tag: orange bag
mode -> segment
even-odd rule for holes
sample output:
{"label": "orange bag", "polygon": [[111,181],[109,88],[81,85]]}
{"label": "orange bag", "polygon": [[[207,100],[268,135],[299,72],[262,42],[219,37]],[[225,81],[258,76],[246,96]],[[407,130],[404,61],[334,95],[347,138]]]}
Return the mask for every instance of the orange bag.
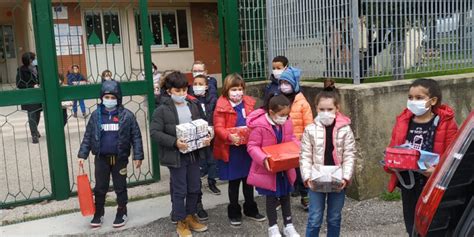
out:
{"label": "orange bag", "polygon": [[264,147],[261,149],[269,156],[268,161],[271,172],[275,173],[299,167],[300,146],[294,142],[288,142]]}
{"label": "orange bag", "polygon": [[95,211],[95,207],[93,198],[92,191],[89,181],[88,176],[84,171],[83,167],[81,165],[79,168],[79,174],[77,177],[77,190],[80,208],[81,212],[83,216],[89,216],[94,215]]}

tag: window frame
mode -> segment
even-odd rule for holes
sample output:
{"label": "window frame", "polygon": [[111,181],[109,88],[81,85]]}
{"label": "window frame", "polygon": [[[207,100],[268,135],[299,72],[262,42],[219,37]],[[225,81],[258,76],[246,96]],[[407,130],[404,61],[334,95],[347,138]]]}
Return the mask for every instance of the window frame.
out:
{"label": "window frame", "polygon": [[[81,18],[82,23],[83,37],[85,37],[84,41],[85,43],[84,47],[87,48],[94,48],[94,46],[94,45],[90,45],[88,44],[86,19],[86,14],[89,13],[99,13],[101,22],[102,42],[102,44],[99,44],[95,45],[96,49],[102,48],[111,47],[115,46],[122,47],[123,42],[122,29],[122,21],[121,16],[120,9],[114,8],[105,10],[101,8],[99,9],[94,9],[86,8],[88,9],[83,9],[82,14],[82,20]],[[117,15],[118,24],[119,30],[120,43],[114,44],[108,44],[105,32],[104,17],[104,13],[116,13]]]}

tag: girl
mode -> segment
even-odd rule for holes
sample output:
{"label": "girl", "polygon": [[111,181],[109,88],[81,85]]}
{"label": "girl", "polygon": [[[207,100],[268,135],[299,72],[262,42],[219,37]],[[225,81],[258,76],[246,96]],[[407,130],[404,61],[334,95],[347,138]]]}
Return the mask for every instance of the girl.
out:
{"label": "girl", "polygon": [[[454,118],[454,112],[449,106],[441,104],[442,96],[438,83],[434,80],[430,79],[418,79],[411,84],[408,95],[407,108],[397,117],[395,125],[392,132],[390,147],[405,144],[409,144],[413,148],[436,153],[441,155],[447,148],[454,139],[457,131],[457,125]],[[403,209],[406,230],[411,236],[414,221],[414,217],[416,205],[418,199],[428,178],[435,169],[431,167],[422,173],[413,172],[415,179],[415,184],[412,189],[408,189],[398,184],[398,179],[394,173],[386,169],[387,172],[392,173],[388,188],[390,193],[398,186],[401,190]],[[405,182],[409,183],[409,175],[408,170],[400,173]]]}
{"label": "girl", "polygon": [[342,168],[343,179],[340,188],[340,192],[332,192],[326,193],[309,190],[309,212],[306,236],[318,237],[327,201],[327,224],[328,228],[327,237],[339,236],[340,232],[341,213],[344,203],[346,186],[350,183],[353,173],[355,158],[355,142],[353,133],[350,127],[350,119],[340,112],[340,99],[333,85],[327,87],[315,97],[315,103],[317,111],[317,116],[312,124],[306,127],[301,142],[302,142],[300,164],[301,174],[306,186],[311,188],[311,180],[312,170],[319,170],[321,166],[338,166]]}
{"label": "girl", "polygon": [[247,182],[252,185],[256,186],[259,194],[266,196],[266,210],[269,222],[269,226],[268,233],[269,237],[281,237],[277,222],[277,205],[281,203],[284,225],[284,235],[288,237],[299,237],[292,223],[291,212],[290,194],[293,189],[292,185],[296,179],[296,172],[293,168],[283,172],[273,173],[269,170],[267,156],[262,150],[262,147],[286,142],[295,141],[300,142],[294,137],[292,122],[288,118],[290,111],[290,101],[283,95],[279,95],[270,98],[265,109],[259,109],[251,113],[247,119],[247,126],[252,129],[247,147],[248,152],[253,160]]}
{"label": "girl", "polygon": [[251,159],[247,151],[246,145],[241,145],[239,136],[230,133],[227,128],[242,126],[246,126],[246,115],[254,110],[255,100],[251,97],[244,95],[245,86],[245,82],[239,74],[234,73],[227,76],[224,82],[222,93],[217,102],[213,119],[215,132],[214,151],[214,156],[218,161],[218,167],[219,175],[221,180],[229,180],[228,191],[230,204],[228,206],[228,217],[232,226],[237,227],[241,225],[242,219],[242,214],[238,199],[239,197],[239,189],[240,183],[242,183],[245,200],[243,207],[244,214],[248,217],[259,222],[266,220],[266,217],[260,214],[256,203],[254,199],[254,193],[253,186],[248,185],[246,181],[249,171],[251,163]]}
{"label": "girl", "polygon": [[[72,69],[72,73],[68,73],[67,78],[67,84],[70,86],[83,84],[87,83],[87,81],[80,72],[79,67],[77,64],[73,64],[71,68]],[[75,100],[74,99],[72,108],[73,112],[73,117],[77,118],[77,104],[79,101],[79,104],[83,117],[86,117],[86,109],[85,104],[83,99],[79,100]]]}
{"label": "girl", "polygon": [[[288,67],[282,74],[279,81],[280,91],[290,100],[291,104],[291,109],[290,116],[293,123],[294,133],[297,139],[300,140],[304,130],[306,126],[312,123],[313,119],[313,116],[310,104],[308,102],[303,94],[300,89],[300,80],[301,72],[299,69],[292,67]],[[307,210],[308,204],[307,189],[304,187],[299,168],[297,171],[297,179],[295,184],[296,186],[296,191],[293,196],[301,195],[301,203],[304,209]]]}
{"label": "girl", "polygon": [[112,72],[109,70],[107,69],[103,71],[101,75],[101,82],[107,81],[114,80],[112,77]]}

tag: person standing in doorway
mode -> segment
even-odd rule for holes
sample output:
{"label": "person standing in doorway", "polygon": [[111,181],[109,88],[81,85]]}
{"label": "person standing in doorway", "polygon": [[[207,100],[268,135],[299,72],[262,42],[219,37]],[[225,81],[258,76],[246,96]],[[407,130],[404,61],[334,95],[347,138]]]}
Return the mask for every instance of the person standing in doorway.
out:
{"label": "person standing in doorway", "polygon": [[[72,73],[67,74],[68,84],[70,86],[74,85],[74,86],[87,83],[87,80],[82,76],[84,75],[80,74],[79,66],[75,64],[75,65],[72,66]],[[79,106],[80,106],[83,117],[87,117],[86,110],[84,100],[80,99],[81,100],[75,100],[74,99],[72,108],[74,117],[77,118],[77,104],[79,101]]]}

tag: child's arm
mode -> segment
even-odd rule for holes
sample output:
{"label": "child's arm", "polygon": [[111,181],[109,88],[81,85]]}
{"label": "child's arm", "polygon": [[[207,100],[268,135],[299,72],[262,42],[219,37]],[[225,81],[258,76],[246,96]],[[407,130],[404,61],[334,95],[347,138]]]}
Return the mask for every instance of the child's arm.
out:
{"label": "child's arm", "polygon": [[142,160],[144,159],[144,155],[142,138],[140,128],[136,119],[134,115],[133,118],[131,131],[132,139],[133,152],[134,156],[133,155],[133,160]]}
{"label": "child's arm", "polygon": [[214,97],[217,98],[218,98],[217,89],[217,80],[213,77],[208,77],[208,86],[209,94]]}
{"label": "child's arm", "polygon": [[446,150],[449,145],[453,142],[456,136],[458,129],[458,127],[456,123],[454,117],[452,120],[448,121],[448,123],[446,133],[445,142],[445,146],[443,150]]}
{"label": "child's arm", "polygon": [[67,77],[67,84],[69,85],[73,85],[73,78],[74,78],[72,74],[68,74]]}
{"label": "child's arm", "polygon": [[152,117],[152,121],[150,127],[150,131],[152,139],[156,142],[165,147],[174,148],[176,147],[177,138],[164,132],[165,122],[164,124],[164,119],[163,117],[165,113],[164,108],[164,106],[159,106],[154,112]]}
{"label": "child's arm", "polygon": [[351,181],[355,164],[355,155],[356,151],[355,140],[353,132],[350,128],[351,127],[346,127],[348,128],[348,132],[346,134],[344,138],[343,156],[342,159],[343,179],[349,182]]}
{"label": "child's arm", "polygon": [[85,159],[87,159],[89,155],[91,148],[91,143],[93,142],[94,138],[93,126],[96,126],[97,120],[96,122],[97,118],[93,119],[95,115],[96,114],[92,114],[90,119],[87,124],[86,129],[78,154],[78,158]]}
{"label": "child's arm", "polygon": [[262,166],[265,167],[264,163],[268,156],[267,155],[261,148],[263,139],[261,128],[255,128],[250,132],[249,139],[247,146],[247,150],[249,154],[253,161]]}
{"label": "child's arm", "polygon": [[304,131],[303,136],[302,134],[301,144],[300,165],[300,169],[303,181],[304,182],[305,182],[311,178],[311,171],[313,164],[313,139],[310,131],[307,126]]}
{"label": "child's arm", "polygon": [[215,111],[214,114],[213,118],[213,122],[215,134],[218,138],[224,141],[229,141],[229,137],[230,133],[226,130],[225,125],[225,118],[224,114],[218,111]]}

